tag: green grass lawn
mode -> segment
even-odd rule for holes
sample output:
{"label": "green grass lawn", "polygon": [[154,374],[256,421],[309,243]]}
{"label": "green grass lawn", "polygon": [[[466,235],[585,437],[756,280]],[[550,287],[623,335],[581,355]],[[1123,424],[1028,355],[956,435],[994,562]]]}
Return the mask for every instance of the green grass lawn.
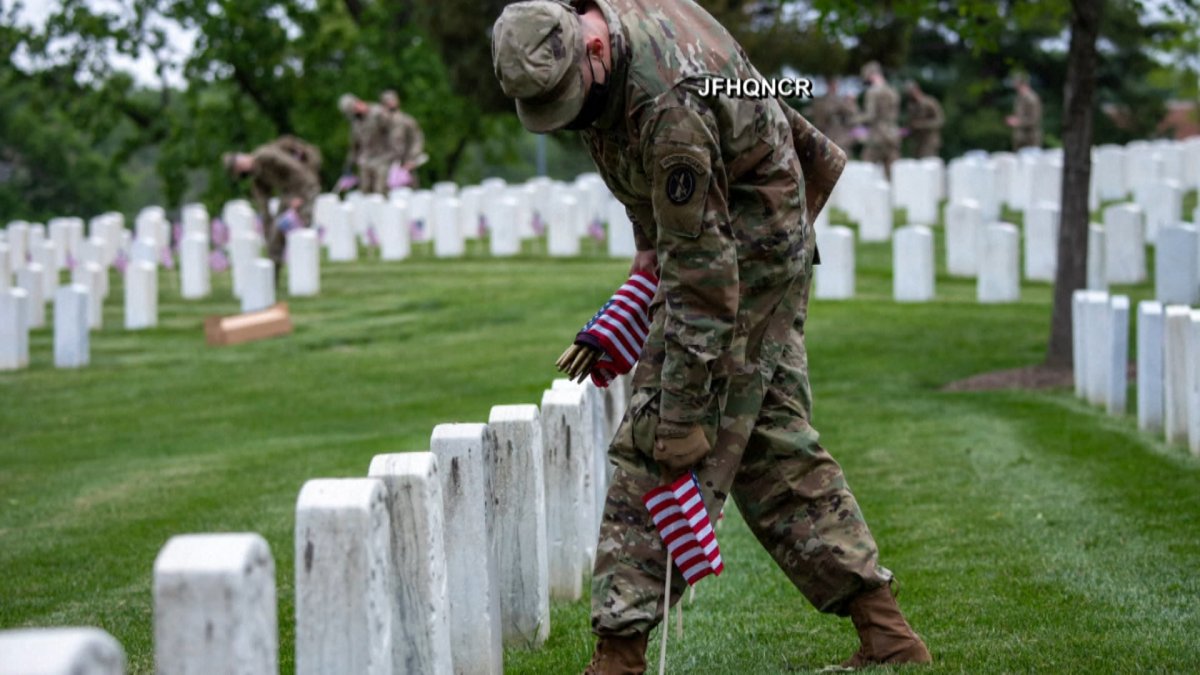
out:
{"label": "green grass lawn", "polygon": [[[108,630],[126,647],[132,673],[153,671],[151,569],[158,550],[174,533],[257,530],[270,542],[276,562],[283,671],[293,670],[293,508],[300,486],[309,478],[363,476],[373,454],[424,449],[436,423],[485,421],[493,404],[536,403],[555,376],[551,365],[578,328],[624,277],[627,264],[598,258],[435,261],[425,258],[398,263],[324,264],[321,296],[291,302],[296,332],[286,338],[220,349],[204,347],[203,316],[237,311],[226,282],[207,302],[182,302],[169,275],[160,277],[160,327],[136,334],[122,330],[121,285],[114,283],[102,331],[92,336],[92,366],[78,371],[54,371],[50,331],[33,333],[31,368],[0,376],[0,627],[94,625]],[[938,275],[937,302],[902,306],[891,301],[890,245],[859,245],[857,300],[813,303],[808,336],[817,428],[845,470],[882,549],[882,560],[901,580],[901,603],[939,662],[931,672],[1189,672],[1200,665],[1200,461],[1137,431],[1133,416],[1112,418],[1062,392],[945,393],[941,385],[982,372],[1036,363],[1042,356],[1049,329],[1050,286],[1025,284],[1021,303],[999,306],[976,305],[974,283]],[[845,657],[857,646],[850,622],[814,612],[786,581],[732,510],[720,535],[727,572],[699,585],[696,603],[686,609],[686,636],[671,642],[671,671],[748,674],[808,671]],[[587,604],[555,605],[551,637],[542,651],[506,653],[509,673],[578,673],[591,652]],[[1135,302],[1152,294],[1146,285],[1125,289]],[[938,264],[945,268],[940,230]]]}

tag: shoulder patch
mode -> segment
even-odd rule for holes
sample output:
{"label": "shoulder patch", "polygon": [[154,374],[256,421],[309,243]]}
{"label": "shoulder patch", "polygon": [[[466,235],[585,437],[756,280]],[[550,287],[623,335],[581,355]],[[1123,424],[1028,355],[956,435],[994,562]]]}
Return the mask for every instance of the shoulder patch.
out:
{"label": "shoulder patch", "polygon": [[660,166],[667,176],[664,187],[666,196],[671,203],[677,205],[687,204],[695,193],[699,175],[705,173],[706,167],[696,157],[686,154],[672,154],[660,159]]}

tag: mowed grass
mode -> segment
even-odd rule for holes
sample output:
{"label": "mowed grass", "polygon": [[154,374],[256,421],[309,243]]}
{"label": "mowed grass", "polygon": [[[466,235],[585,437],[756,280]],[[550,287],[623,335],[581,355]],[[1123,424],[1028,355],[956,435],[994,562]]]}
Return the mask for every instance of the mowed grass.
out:
{"label": "mowed grass", "polygon": [[[183,302],[170,274],[160,276],[160,327],[132,334],[121,329],[121,288],[115,277],[102,331],[92,335],[92,366],[78,371],[54,371],[50,331],[35,332],[31,369],[0,377],[0,627],[94,625],[110,631],[124,646],[134,673],[153,672],[151,573],[154,557],[170,535],[189,532],[256,531],[268,538],[276,561],[283,672],[293,670],[293,511],[299,488],[309,478],[362,476],[376,453],[426,449],[436,423],[485,420],[493,404],[537,403],[555,375],[552,361],[625,275],[627,263],[596,258],[435,261],[425,257],[399,263],[323,264],[322,295],[290,302],[297,331],[285,338],[214,350],[203,345],[202,317],[238,311],[225,281],[207,302]],[[1200,662],[1200,488],[1200,461],[1137,430],[1133,416],[1113,418],[1076,400],[1069,391],[945,393],[943,384],[983,372],[1032,364],[1042,359],[1049,326],[1050,286],[1027,283],[1019,304],[977,305],[973,281],[938,276],[937,302],[904,306],[891,301],[891,246],[859,244],[857,300],[812,303],[807,341],[816,400],[815,424],[845,471],[890,567],[901,581],[901,602],[938,661],[932,672],[1192,672]],[[670,641],[671,673],[804,673],[844,658],[858,646],[848,621],[814,612],[776,568],[732,509],[720,534],[727,572],[699,585],[695,604],[686,607],[686,637]],[[553,607],[551,638],[541,651],[505,653],[508,672],[553,674],[581,672],[592,646],[586,601]],[[1151,295],[1146,285],[1120,289],[1137,300]],[[937,263],[945,269],[940,230]]]}

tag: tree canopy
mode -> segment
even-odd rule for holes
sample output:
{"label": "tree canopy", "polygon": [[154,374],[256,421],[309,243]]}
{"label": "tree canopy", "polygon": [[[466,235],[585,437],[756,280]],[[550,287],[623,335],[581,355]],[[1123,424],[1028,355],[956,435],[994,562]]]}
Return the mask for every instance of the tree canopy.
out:
{"label": "tree canopy", "polygon": [[[21,25],[17,20],[20,4],[0,4],[0,187],[0,220],[90,214],[114,208],[128,211],[156,200],[172,207],[196,198],[215,206],[235,193],[218,164],[222,151],[250,148],[288,132],[318,144],[325,159],[322,182],[330,186],[340,172],[349,130],[335,103],[344,91],[374,100],[383,89],[397,89],[404,108],[422,124],[431,161],[422,171],[426,181],[449,177],[475,181],[485,172],[511,175],[531,170],[522,154],[530,145],[491,73],[490,26],[506,2],[499,0],[128,0],[117,8],[84,0],[62,0],[41,26]],[[906,0],[862,4],[846,0],[704,0],[704,4],[735,34],[764,74],[798,73],[820,77],[853,75],[866,60],[880,60],[893,79],[912,78],[943,100],[947,121],[944,151],[949,158],[971,148],[1002,149],[1009,143],[1003,120],[1012,99],[1005,79],[1014,68],[1030,72],[1044,99],[1049,143],[1056,143],[1066,71],[1065,2]],[[1098,99],[1112,110],[1127,110],[1122,128],[1103,115],[1097,121],[1098,143],[1150,136],[1168,98],[1195,95],[1195,8],[1193,0],[1165,0],[1148,6],[1133,0],[1108,0],[1101,31]],[[113,56],[148,57],[156,64],[157,83],[139,82],[115,65]],[[556,156],[581,153],[576,139],[566,134],[552,140]],[[180,44],[179,35],[194,36],[194,45]],[[1191,53],[1192,60],[1170,58]]]}

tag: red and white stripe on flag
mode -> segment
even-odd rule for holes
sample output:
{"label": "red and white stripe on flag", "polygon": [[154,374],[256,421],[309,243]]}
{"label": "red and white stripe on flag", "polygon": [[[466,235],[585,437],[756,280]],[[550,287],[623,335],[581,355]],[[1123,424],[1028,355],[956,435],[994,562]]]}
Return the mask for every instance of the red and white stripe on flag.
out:
{"label": "red and white stripe on flag", "polygon": [[579,333],[576,340],[601,349],[605,353],[592,371],[592,379],[597,386],[605,387],[617,376],[629,372],[636,363],[644,346],[649,330],[649,305],[657,290],[658,280],[652,273],[635,272],[615,293]]}
{"label": "red and white stripe on flag", "polygon": [[697,478],[694,473],[689,472],[669,485],[656,487],[642,498],[674,562],[689,585],[693,585],[707,575],[719,575],[724,568],[714,530],[704,505]]}

